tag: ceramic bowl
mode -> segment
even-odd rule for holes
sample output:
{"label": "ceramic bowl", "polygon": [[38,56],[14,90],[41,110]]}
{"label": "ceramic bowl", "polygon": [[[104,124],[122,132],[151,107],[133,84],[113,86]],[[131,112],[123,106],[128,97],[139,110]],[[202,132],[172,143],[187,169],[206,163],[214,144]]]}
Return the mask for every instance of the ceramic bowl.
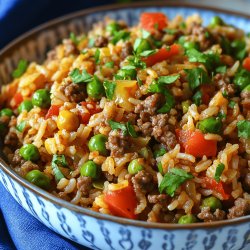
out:
{"label": "ceramic bowl", "polygon": [[[17,175],[5,162],[0,161],[0,181],[22,207],[52,230],[80,244],[95,249],[110,249],[114,250],[123,249],[162,249],[167,250],[216,249],[232,250],[245,249],[250,249],[250,216],[242,217],[237,219],[208,223],[203,223],[186,225],[150,223],[126,219],[98,213],[80,207],[55,197],[28,182]],[[132,25],[137,23],[140,12],[151,11],[163,12],[172,19],[178,13],[185,17],[194,13],[199,13],[207,24],[215,14],[220,16],[229,23],[233,24],[245,30],[250,32],[250,16],[244,16],[240,14],[194,6],[189,4],[181,5],[177,3],[155,3],[140,3],[128,7],[110,6],[85,10],[54,20],[31,31],[20,37],[3,49],[0,54],[0,84],[6,84],[10,79],[10,75],[20,58],[24,58],[30,61],[35,60],[41,62],[47,51],[58,43],[63,37],[67,37],[71,31],[77,33],[88,31],[94,22],[101,20],[107,15],[115,19],[123,19]]]}

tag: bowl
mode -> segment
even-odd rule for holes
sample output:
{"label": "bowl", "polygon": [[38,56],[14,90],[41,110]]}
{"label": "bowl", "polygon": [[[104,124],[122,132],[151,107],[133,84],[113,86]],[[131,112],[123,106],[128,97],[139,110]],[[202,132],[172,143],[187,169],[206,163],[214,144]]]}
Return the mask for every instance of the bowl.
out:
{"label": "bowl", "polygon": [[[19,176],[1,159],[0,164],[0,180],[18,203],[31,214],[52,230],[82,245],[95,249],[163,249],[167,250],[180,249],[186,250],[197,249],[250,249],[250,216],[210,223],[196,223],[188,225],[148,223],[98,213],[72,204],[56,197],[31,184]],[[106,16],[116,19],[122,19],[131,24],[137,23],[140,12],[151,11],[164,12],[169,18],[173,18],[178,13],[185,17],[194,13],[199,13],[206,23],[215,15],[219,15],[229,23],[234,24],[246,31],[250,31],[250,16],[215,8],[203,7],[191,4],[175,2],[166,3],[162,2],[146,3],[139,3],[128,6],[115,5],[84,10],[61,18],[56,19],[38,27],[18,38],[3,49],[0,53],[1,58],[0,67],[0,84],[6,84],[10,79],[11,73],[16,66],[19,59],[23,58],[31,61],[35,60],[41,63],[47,51],[58,43],[72,31],[78,34],[89,30],[94,22],[101,20]]]}

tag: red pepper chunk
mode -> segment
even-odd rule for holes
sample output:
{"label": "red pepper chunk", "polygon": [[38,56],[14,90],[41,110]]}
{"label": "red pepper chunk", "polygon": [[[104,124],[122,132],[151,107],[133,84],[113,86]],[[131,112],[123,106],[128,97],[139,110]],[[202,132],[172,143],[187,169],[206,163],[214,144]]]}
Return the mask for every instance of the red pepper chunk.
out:
{"label": "red pepper chunk", "polygon": [[166,16],[162,13],[158,12],[154,12],[150,13],[142,13],[140,17],[140,26],[144,29],[150,32],[154,32],[156,30],[160,30],[160,31],[164,29],[167,25],[168,20]]}
{"label": "red pepper chunk", "polygon": [[51,105],[51,106],[48,111],[45,117],[45,119],[48,119],[52,117],[53,116],[58,116],[59,114],[59,110],[61,106],[62,105]]}
{"label": "red pepper chunk", "polygon": [[220,182],[216,182],[216,180],[208,177],[204,177],[203,179],[202,186],[205,188],[213,190],[219,193],[220,193],[224,200],[228,200],[230,198],[230,194],[229,196],[225,191],[223,184],[220,180]]}
{"label": "red pepper chunk", "polygon": [[22,97],[21,93],[17,92],[13,97],[13,100],[12,98],[13,102],[11,104],[11,105],[13,108],[17,108],[19,105],[23,100],[23,95]]}
{"label": "red pepper chunk", "polygon": [[110,191],[105,194],[104,196],[104,200],[108,206],[109,209],[112,214],[118,216],[127,218],[132,219],[136,219],[136,217],[135,212],[134,212],[137,205],[137,201],[135,193],[133,188],[131,184],[126,187],[115,191]]}
{"label": "red pepper chunk", "polygon": [[96,107],[96,103],[92,101],[88,101],[90,102],[81,102],[82,107],[84,107],[84,110],[87,110],[81,112],[80,117],[81,115],[81,122],[82,124],[86,124],[88,123],[91,116],[91,115],[101,112],[101,109]]}
{"label": "red pepper chunk", "polygon": [[250,71],[250,57],[246,57],[244,60],[242,65],[243,67],[244,68],[249,71]]}
{"label": "red pepper chunk", "polygon": [[169,48],[162,47],[164,48],[159,49],[156,53],[149,56],[143,59],[143,60],[147,65],[148,67],[153,65],[164,60],[166,60],[178,54],[179,54],[180,50],[180,45],[176,44],[174,44],[169,47]]}
{"label": "red pepper chunk", "polygon": [[194,131],[194,132],[187,130],[182,130],[178,129],[177,128],[176,133],[177,136],[182,149],[183,150],[187,153],[192,155],[196,157],[201,157],[204,155],[208,156],[206,157],[212,156],[216,156],[217,150],[217,142],[213,140],[205,140],[204,135],[198,130]]}

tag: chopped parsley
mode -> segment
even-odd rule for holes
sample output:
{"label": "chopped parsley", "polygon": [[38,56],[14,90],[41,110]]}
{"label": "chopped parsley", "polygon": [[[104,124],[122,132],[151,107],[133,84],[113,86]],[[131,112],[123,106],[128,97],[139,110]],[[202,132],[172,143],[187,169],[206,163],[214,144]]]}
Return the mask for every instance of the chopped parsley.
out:
{"label": "chopped parsley", "polygon": [[245,139],[249,139],[250,137],[250,121],[246,120],[242,120],[242,121],[237,122],[238,133],[238,137],[245,138]]}
{"label": "chopped parsley", "polygon": [[215,71],[217,72],[215,73],[226,73],[227,69],[228,68],[224,65],[225,66],[221,66],[217,67]]}
{"label": "chopped parsley", "polygon": [[236,103],[237,102],[235,102],[231,100],[228,105],[229,107],[233,109]]}
{"label": "chopped parsley", "polygon": [[176,80],[180,78],[180,74],[175,74],[177,75],[162,76],[159,77],[158,82],[158,83],[162,84],[160,83],[165,84],[171,84],[175,82]]}
{"label": "chopped parsley", "polygon": [[128,134],[133,137],[135,138],[138,137],[138,136],[135,130],[133,125],[129,122],[126,122],[125,124],[113,121],[114,120],[109,120],[108,122],[112,130],[115,130],[120,129],[122,131],[124,135],[128,135]]}
{"label": "chopped parsley", "polygon": [[146,67],[146,63],[142,61],[140,57],[135,55],[128,58],[129,65],[135,66],[137,68],[145,69]]}
{"label": "chopped parsley", "polygon": [[187,74],[187,78],[189,85],[190,89],[193,90],[197,88],[198,87],[203,84],[210,83],[211,80],[204,69],[197,67],[198,68],[190,69],[185,69],[185,71]]}
{"label": "chopped parsley", "polygon": [[142,57],[147,57],[151,55],[156,53],[156,50],[146,50],[140,53],[141,58]]}
{"label": "chopped parsley", "polygon": [[202,102],[202,93],[199,89],[193,96],[192,99],[196,105],[197,106],[199,106]]}
{"label": "chopped parsley", "polygon": [[26,60],[22,59],[18,62],[17,68],[12,72],[12,75],[14,78],[18,78],[22,76],[25,72],[28,66],[28,62]]}
{"label": "chopped parsley", "polygon": [[71,32],[70,34],[70,38],[72,42],[76,45],[77,45],[86,37],[82,36],[81,38],[79,38],[74,34],[76,33]]}
{"label": "chopped parsley", "polygon": [[84,83],[89,82],[93,80],[93,76],[89,75],[85,69],[82,70],[82,73],[79,72],[81,71],[77,68],[74,69],[74,70],[69,73],[71,74],[69,74],[71,78],[73,83]]}
{"label": "chopped parsley", "polygon": [[108,62],[106,62],[105,65],[105,67],[109,68],[113,68],[114,66],[114,62],[112,61]]}
{"label": "chopped parsley", "polygon": [[250,80],[250,73],[249,71],[244,69],[240,69],[235,75],[235,76],[233,80],[233,81],[237,88],[241,91],[249,84]]}
{"label": "chopped parsley", "polygon": [[175,168],[171,168],[169,172],[165,174],[159,186],[159,189],[160,193],[166,192],[164,193],[166,193],[172,197],[174,196],[175,192],[179,187],[182,184],[186,181],[194,178],[192,174],[188,173],[185,171],[181,169]]}
{"label": "chopped parsley", "polygon": [[105,80],[103,84],[107,98],[107,99],[111,100],[113,99],[114,91],[115,93],[116,83],[112,81],[111,81]]}
{"label": "chopped parsley", "polygon": [[116,44],[118,41],[123,40],[123,41],[127,40],[130,36],[130,32],[128,32],[124,30],[120,30],[120,31],[115,32],[113,38],[111,39],[111,43]]}
{"label": "chopped parsley", "polygon": [[95,52],[94,57],[96,64],[99,64],[100,62],[100,49],[97,49]]}
{"label": "chopped parsley", "polygon": [[225,166],[223,163],[220,163],[216,168],[216,169],[215,173],[214,178],[216,181],[217,182],[221,181],[220,180],[220,178],[224,170]]}
{"label": "chopped parsley", "polygon": [[146,39],[151,36],[151,33],[143,29],[142,30],[142,38]]}
{"label": "chopped parsley", "polygon": [[55,176],[56,181],[59,182],[63,177],[64,179],[64,176],[61,170],[60,171],[60,167],[67,167],[68,165],[67,163],[64,155],[53,155],[52,162],[52,169]]}

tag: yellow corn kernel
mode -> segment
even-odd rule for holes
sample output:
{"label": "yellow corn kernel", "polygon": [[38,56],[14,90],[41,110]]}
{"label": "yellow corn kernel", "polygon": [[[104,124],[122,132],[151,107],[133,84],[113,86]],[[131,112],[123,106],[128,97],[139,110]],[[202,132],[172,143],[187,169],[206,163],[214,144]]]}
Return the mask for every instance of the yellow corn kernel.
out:
{"label": "yellow corn kernel", "polygon": [[45,143],[45,147],[48,153],[52,155],[52,154],[56,154],[57,150],[56,143],[54,138],[48,138],[47,140],[46,138],[44,145]]}
{"label": "yellow corn kernel", "polygon": [[111,56],[110,51],[110,49],[106,47],[100,49],[100,54],[101,58],[104,57],[110,57]]}
{"label": "yellow corn kernel", "polygon": [[63,130],[64,129],[68,131],[76,131],[79,126],[79,121],[78,116],[70,111],[66,110],[62,110],[61,112],[60,110],[57,120],[57,126],[59,130]]}

